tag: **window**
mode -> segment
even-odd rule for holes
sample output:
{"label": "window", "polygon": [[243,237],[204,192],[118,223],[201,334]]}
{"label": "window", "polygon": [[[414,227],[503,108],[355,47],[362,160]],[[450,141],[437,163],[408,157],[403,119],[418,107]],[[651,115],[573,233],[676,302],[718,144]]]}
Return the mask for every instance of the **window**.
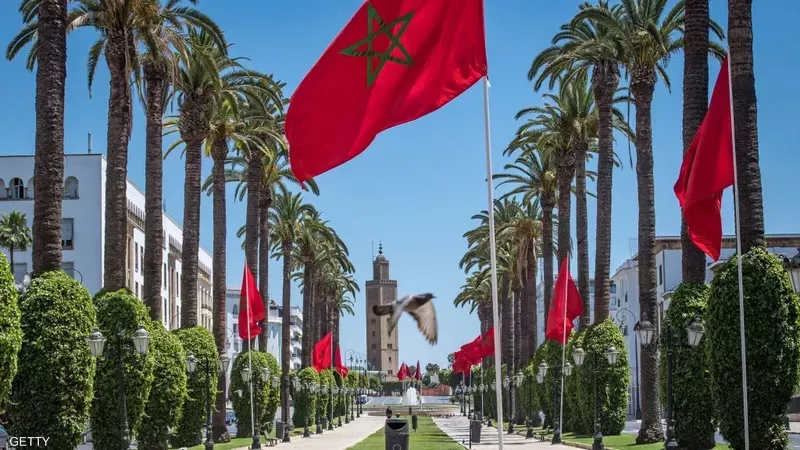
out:
{"label": "window", "polygon": [[[236,316],[237,315],[239,314],[239,306],[235,304],[234,303],[232,310],[232,314]],[[234,323],[234,331],[235,333],[235,328],[236,326]]]}
{"label": "window", "polygon": [[74,236],[73,232],[74,220],[71,218],[62,219],[62,249],[70,250],[74,248]]}
{"label": "window", "polygon": [[75,277],[74,262],[62,262],[62,270],[69,276],[74,279],[75,279]]}
{"label": "window", "polygon": [[388,344],[386,345],[388,345],[388,349],[392,349],[393,347],[394,346],[390,343]]}
{"label": "window", "polygon": [[659,286],[663,284],[663,267],[664,266],[660,265],[658,267],[658,284]]}
{"label": "window", "polygon": [[64,186],[64,195],[63,193],[65,199],[79,199],[79,184],[77,178],[71,176],[66,178]]}
{"label": "window", "polygon": [[167,263],[163,264],[163,285],[166,290],[167,287],[167,266],[166,264]]}
{"label": "window", "polygon": [[372,349],[376,349],[376,347],[377,349],[376,344],[373,343],[371,347]]}
{"label": "window", "polygon": [[34,180],[32,176],[28,181],[28,189],[27,187],[25,198],[29,199],[33,199],[34,197]]}
{"label": "window", "polygon": [[370,323],[373,325],[375,325],[377,322],[378,321],[374,318],[372,318]]}
{"label": "window", "polygon": [[22,282],[26,274],[28,273],[27,268],[27,263],[15,263],[13,269],[14,277],[16,282]]}
{"label": "window", "polygon": [[144,248],[142,245],[140,253],[140,260],[139,262],[141,267],[143,272],[144,264],[143,260],[144,256]]}
{"label": "window", "polygon": [[611,294],[615,294],[616,292],[616,284],[612,281],[610,284],[610,292]]}
{"label": "window", "polygon": [[139,268],[139,247],[138,243],[135,243],[135,253],[134,258],[135,272],[137,272],[138,274]]}
{"label": "window", "polygon": [[372,337],[375,337],[376,335],[376,333],[373,329],[372,333]]}
{"label": "window", "polygon": [[388,359],[389,363],[393,362],[392,361],[392,359],[390,356]]}
{"label": "window", "polygon": [[234,335],[238,335],[238,324],[233,324],[233,333]]}
{"label": "window", "polygon": [[388,375],[393,375],[393,370],[388,370]]}
{"label": "window", "polygon": [[13,178],[10,183],[11,194],[11,198],[15,200],[23,199],[25,196],[25,192],[23,180],[19,178]]}
{"label": "window", "polygon": [[134,292],[136,297],[139,298],[139,283],[137,282],[135,282],[135,288]]}

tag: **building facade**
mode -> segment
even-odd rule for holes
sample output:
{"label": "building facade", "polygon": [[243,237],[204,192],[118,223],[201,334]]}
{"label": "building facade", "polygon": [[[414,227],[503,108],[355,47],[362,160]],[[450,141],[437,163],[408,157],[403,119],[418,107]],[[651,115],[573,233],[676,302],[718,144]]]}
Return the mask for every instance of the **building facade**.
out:
{"label": "building facade", "polygon": [[[68,274],[77,279],[94,295],[103,286],[105,187],[106,161],[102,154],[65,154],[64,197],[62,205],[62,230],[63,268]],[[181,297],[180,286],[182,268],[182,229],[179,222],[162,212],[164,234],[162,272],[163,323],[167,329],[180,328]],[[0,156],[0,215],[18,211],[26,214],[28,225],[32,226],[35,191],[33,183],[34,156],[30,155]],[[145,199],[144,192],[128,180],[127,187],[127,212],[126,283],[135,296],[143,299],[143,282]],[[212,330],[212,270],[212,261],[210,253],[201,248],[199,252],[198,295],[198,324]],[[30,247],[26,252],[15,251],[13,272],[17,283],[32,270]]]}
{"label": "building facade", "polygon": [[389,304],[397,301],[397,281],[389,279],[389,260],[383,255],[382,246],[379,246],[379,252],[373,263],[373,279],[366,281],[366,335],[367,360],[373,365],[372,369],[385,373],[390,381],[396,379],[396,370],[400,363],[399,358],[399,326],[389,334],[390,316],[378,317],[371,312],[374,305]]}

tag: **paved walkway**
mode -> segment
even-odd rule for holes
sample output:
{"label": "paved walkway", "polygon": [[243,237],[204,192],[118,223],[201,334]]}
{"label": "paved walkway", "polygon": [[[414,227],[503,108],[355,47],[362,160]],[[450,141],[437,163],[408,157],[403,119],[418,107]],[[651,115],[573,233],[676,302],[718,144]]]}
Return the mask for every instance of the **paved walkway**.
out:
{"label": "paved walkway", "polygon": [[[304,450],[323,449],[327,450],[334,449],[345,449],[359,442],[383,427],[385,423],[385,417],[379,416],[362,416],[353,421],[331,431],[326,431],[321,435],[312,434],[310,438],[304,438],[300,436],[292,436],[290,443],[279,443],[277,447],[283,450]],[[243,447],[235,450],[246,450],[250,447]],[[266,447],[262,441],[262,448]],[[310,428],[313,434],[314,428]]]}
{"label": "paved walkway", "polygon": [[[435,418],[434,421],[440,429],[457,442],[469,449],[469,426],[467,418],[462,416],[450,418]],[[574,450],[574,447],[570,447],[565,445],[554,445],[549,442],[539,442],[532,439],[525,439],[524,436],[515,435],[508,435],[505,431],[503,435],[504,447],[516,450]],[[481,443],[472,443],[472,448],[483,450],[494,450],[499,449],[499,440],[496,428],[483,426],[481,434]]]}

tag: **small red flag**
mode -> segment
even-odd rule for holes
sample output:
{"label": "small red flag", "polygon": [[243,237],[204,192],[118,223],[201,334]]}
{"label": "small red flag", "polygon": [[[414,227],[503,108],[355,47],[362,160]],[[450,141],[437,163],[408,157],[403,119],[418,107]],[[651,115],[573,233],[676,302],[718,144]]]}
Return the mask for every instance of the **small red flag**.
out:
{"label": "small red flag", "polygon": [[421,380],[422,376],[421,367],[420,369],[420,364],[419,360],[417,361],[415,377],[417,381]]}
{"label": "small red flag", "polygon": [[580,295],[569,271],[569,258],[565,257],[559,270],[553,295],[553,303],[549,311],[547,323],[546,338],[560,343],[565,345],[573,327],[573,321],[583,313],[583,306]]}
{"label": "small red flag", "polygon": [[264,309],[264,305],[251,272],[245,263],[240,297],[240,311],[238,317],[238,323],[239,335],[241,339],[248,341],[258,336],[262,330],[258,323],[266,317]]}
{"label": "small red flag", "polygon": [[335,354],[335,359],[334,366],[335,364],[335,369],[343,378],[347,376],[350,370],[342,364],[342,361],[339,347],[337,344]]}
{"label": "small red flag", "polygon": [[319,373],[331,367],[331,356],[332,334],[333,333],[329,332],[315,344],[312,355],[312,364],[315,370]]}
{"label": "small red flag", "polygon": [[285,122],[285,130],[289,145],[291,170],[297,179],[302,182],[347,162],[365,150],[380,132],[401,124],[415,120],[438,109],[462,93],[487,74],[484,25],[483,0],[366,0],[298,86],[292,97]]}
{"label": "small red flag", "polygon": [[494,328],[495,327],[491,327],[488,331],[481,336],[481,357],[484,357],[493,355],[495,351]]}
{"label": "small red flag", "polygon": [[679,176],[674,188],[675,194],[679,201],[691,240],[701,250],[715,261],[719,259],[722,239],[721,202],[724,189],[734,184],[734,172],[731,104],[728,57],[726,57],[720,70],[712,95],[708,111],[684,157]]}
{"label": "small red flag", "polygon": [[402,381],[404,379],[408,376],[408,371],[407,367],[405,363],[402,363],[398,371],[397,375],[398,379]]}

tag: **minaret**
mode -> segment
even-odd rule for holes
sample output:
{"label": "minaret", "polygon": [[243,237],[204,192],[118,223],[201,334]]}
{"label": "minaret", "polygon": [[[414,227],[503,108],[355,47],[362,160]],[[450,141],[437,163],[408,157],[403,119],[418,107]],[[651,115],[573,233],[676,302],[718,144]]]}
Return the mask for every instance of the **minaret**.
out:
{"label": "minaret", "polygon": [[397,281],[389,279],[389,262],[383,254],[382,244],[379,244],[379,252],[373,263],[373,279],[366,282],[366,301],[367,359],[373,366],[373,370],[380,370],[387,374],[387,378],[391,380],[396,376],[396,371],[399,366],[399,351],[398,338],[399,328],[395,328],[390,336],[389,331],[389,316],[377,317],[372,312],[373,305],[394,303],[397,299]]}

